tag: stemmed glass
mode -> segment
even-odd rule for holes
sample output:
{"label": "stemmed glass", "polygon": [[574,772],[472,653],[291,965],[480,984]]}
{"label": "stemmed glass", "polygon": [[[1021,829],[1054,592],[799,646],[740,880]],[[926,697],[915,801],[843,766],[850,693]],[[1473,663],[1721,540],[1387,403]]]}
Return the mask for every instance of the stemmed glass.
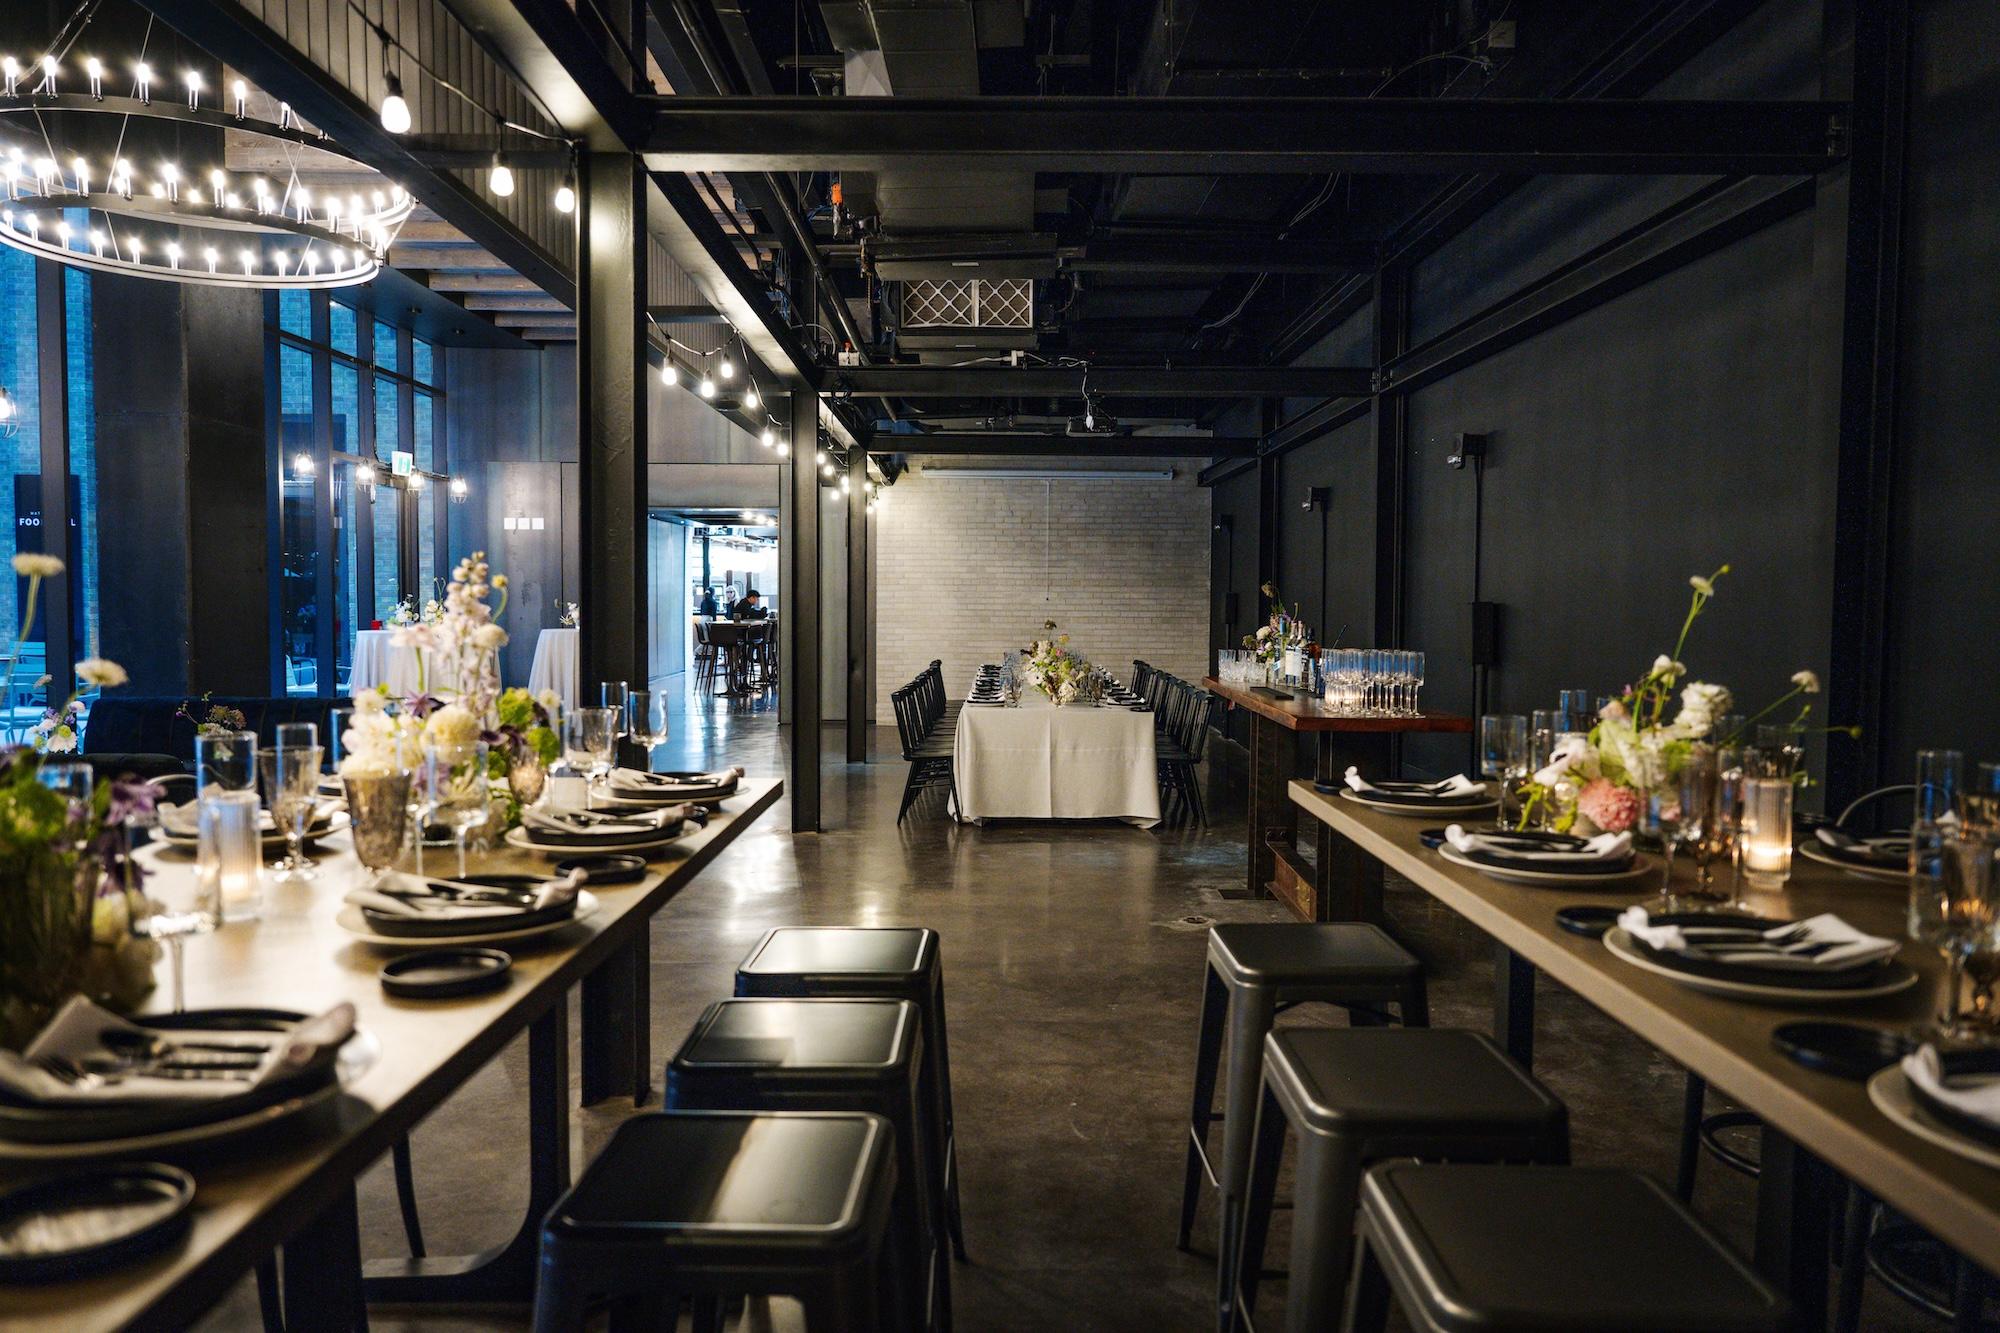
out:
{"label": "stemmed glass", "polygon": [[646,690],[630,690],[627,695],[624,711],[624,734],[632,744],[648,754],[649,761],[652,748],[668,740],[667,696]]}
{"label": "stemmed glass", "polygon": [[322,753],[315,724],[297,723],[277,726],[273,748],[259,756],[263,778],[265,802],[286,840],[288,856],[276,869],[275,883],[305,883],[317,878],[317,868],[303,856],[304,834],[315,805]]}
{"label": "stemmed glass", "polygon": [[1479,727],[1480,769],[1483,777],[1499,786],[1496,827],[1503,830],[1509,828],[1508,809],[1515,784],[1528,774],[1528,719],[1519,715],[1488,715],[1481,717]]}
{"label": "stemmed glass", "polygon": [[[1977,777],[1959,797],[1960,828],[1942,828],[1933,875],[1921,870],[1912,876],[1911,936],[1940,949],[1948,964],[1942,1011],[1933,1027],[1933,1035],[1946,1041],[1991,1040],[1993,1017],[1989,991],[2000,976],[2000,875],[1996,875],[1996,850],[2000,850],[2000,764],[1980,764]],[[1961,995],[1967,976],[1973,981],[1975,1019],[1963,1013]]]}
{"label": "stemmed glass", "polygon": [[216,790],[200,800],[196,867],[193,876],[154,876],[145,893],[134,896],[142,908],[130,923],[134,935],[166,942],[171,962],[173,1012],[185,1011],[184,942],[188,936],[213,932],[223,924],[226,890],[233,880],[239,893],[252,890],[258,873],[259,807],[254,790]]}
{"label": "stemmed glass", "polygon": [[606,707],[573,709],[565,720],[565,758],[572,767],[586,774],[586,808],[590,807],[592,790],[613,771],[620,710]]}
{"label": "stemmed glass", "polygon": [[1734,840],[1734,810],[1725,810],[1725,796],[1734,798],[1733,784],[1725,784],[1719,751],[1707,744],[1695,744],[1685,759],[1680,777],[1677,840],[1691,852],[1695,872],[1694,885],[1685,896],[1704,907],[1730,908],[1729,894],[1715,887],[1714,870],[1716,861],[1727,854]]}
{"label": "stemmed glass", "polygon": [[457,856],[457,874],[462,880],[466,873],[467,836],[472,829],[482,826],[489,820],[490,806],[487,747],[482,741],[457,744],[426,744],[422,770],[424,823],[439,823],[452,830]]}

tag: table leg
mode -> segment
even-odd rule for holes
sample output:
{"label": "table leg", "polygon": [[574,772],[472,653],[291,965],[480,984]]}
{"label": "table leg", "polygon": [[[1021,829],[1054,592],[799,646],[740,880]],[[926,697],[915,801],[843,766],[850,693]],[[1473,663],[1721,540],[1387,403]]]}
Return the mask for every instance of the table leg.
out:
{"label": "table leg", "polygon": [[[1323,921],[1378,921],[1382,915],[1383,863],[1326,825],[1313,820],[1316,827],[1315,852],[1318,879],[1319,919]],[[1387,736],[1362,733],[1321,733],[1316,738],[1314,779],[1320,786],[1341,784],[1347,767],[1353,765],[1364,772],[1387,773],[1390,749]]]}
{"label": "table leg", "polygon": [[282,1246],[282,1297],[284,1327],[299,1330],[366,1330],[368,1323],[364,1300],[356,1198],[351,1181],[321,1214]]}
{"label": "table leg", "polygon": [[1828,1248],[1833,1176],[1826,1164],[1767,1123],[1761,1130],[1754,1261],[1763,1276],[1785,1291],[1795,1305],[1795,1327],[1805,1331],[1826,1328],[1827,1308]]}
{"label": "table leg", "polygon": [[1532,1067],[1535,1004],[1534,997],[1535,971],[1533,965],[1503,945],[1495,944],[1494,1040],[1525,1069]]}
{"label": "table leg", "polygon": [[1267,897],[1267,886],[1275,874],[1275,857],[1270,845],[1273,840],[1287,847],[1294,845],[1294,818],[1286,787],[1291,775],[1293,740],[1291,732],[1275,722],[1253,712],[1251,736],[1247,884],[1249,898]]}
{"label": "table leg", "polygon": [[642,1105],[650,1089],[650,1016],[649,995],[650,939],[643,933],[628,946],[617,951],[584,978],[581,991],[581,1104],[589,1107],[616,1095],[631,1095],[635,1105]]}
{"label": "table leg", "polygon": [[388,1304],[443,1303],[526,1303],[533,1300],[540,1226],[547,1212],[570,1184],[567,1003],[560,999],[529,1028],[529,1197],[525,1217],[514,1236],[498,1247],[478,1255],[372,1261],[365,1266],[365,1291],[369,1301]]}

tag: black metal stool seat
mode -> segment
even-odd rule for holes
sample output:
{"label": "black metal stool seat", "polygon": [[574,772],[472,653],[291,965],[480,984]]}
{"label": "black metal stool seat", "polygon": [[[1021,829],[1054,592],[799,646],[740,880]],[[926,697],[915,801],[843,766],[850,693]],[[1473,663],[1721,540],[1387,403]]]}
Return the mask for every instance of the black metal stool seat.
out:
{"label": "black metal stool seat", "polygon": [[580,1329],[592,1303],[609,1299],[615,1327],[670,1327],[682,1297],[695,1297],[698,1329],[715,1320],[721,1299],[737,1295],[790,1295],[801,1301],[811,1331],[879,1328],[882,1307],[898,1298],[893,1236],[888,1227],[895,1176],[893,1131],[886,1119],[866,1114],[668,1111],[626,1120],[543,1222],[534,1324],[539,1333]]}
{"label": "black metal stool seat", "polygon": [[1288,1128],[1298,1141],[1286,1326],[1296,1331],[1332,1328],[1346,1278],[1357,1193],[1366,1166],[1395,1156],[1464,1161],[1568,1162],[1567,1108],[1482,1033],[1451,1029],[1291,1029],[1273,1031],[1266,1039],[1260,1099],[1243,1210],[1234,1317],[1246,1321],[1253,1311],[1281,1157]]}
{"label": "black metal stool seat", "polygon": [[[1347,1006],[1352,1023],[1374,1025],[1388,1021],[1381,1006],[1394,1004],[1405,1026],[1425,1026],[1429,1020],[1422,964],[1383,930],[1366,923],[1240,923],[1214,926],[1210,931],[1179,1228],[1179,1246],[1189,1247],[1203,1178],[1219,1191],[1218,1311],[1226,1320],[1236,1286],[1230,1269],[1236,1256],[1242,1183],[1247,1173],[1265,1039],[1279,1010],[1306,1001]],[[1207,1134],[1217,1119],[1223,1121],[1224,1141],[1219,1170],[1210,1161]],[[1216,1116],[1213,1107],[1219,1070],[1224,1088],[1224,1114]]]}
{"label": "black metal stool seat", "polygon": [[752,998],[721,1001],[706,1010],[666,1068],[667,1105],[675,1109],[865,1111],[885,1117],[894,1129],[898,1183],[891,1224],[897,1231],[909,1328],[950,1328],[949,1266],[946,1239],[931,1186],[920,1075],[924,1052],[919,1009],[908,1001],[872,998],[799,1000]]}
{"label": "black metal stool seat", "polygon": [[768,931],[736,970],[735,993],[738,997],[805,998],[881,998],[905,1000],[918,1007],[925,1058],[918,1074],[930,1119],[923,1131],[930,1159],[930,1181],[957,1259],[966,1259],[960,1208],[940,940],[936,931],[920,927],[838,928],[787,927]]}
{"label": "black metal stool seat", "polygon": [[1413,1327],[1425,1333],[1505,1333],[1513,1330],[1774,1333],[1790,1324],[1790,1304],[1664,1188],[1640,1173],[1613,1169],[1394,1163],[1371,1169],[1363,1183],[1355,1270],[1343,1328],[1369,1333],[1385,1328],[1391,1293]]}

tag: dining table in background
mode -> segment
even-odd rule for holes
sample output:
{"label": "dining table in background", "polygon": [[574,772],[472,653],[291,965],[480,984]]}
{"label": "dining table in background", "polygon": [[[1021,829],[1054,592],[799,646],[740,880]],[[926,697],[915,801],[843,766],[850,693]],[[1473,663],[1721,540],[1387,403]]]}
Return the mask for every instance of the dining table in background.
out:
{"label": "dining table in background", "polygon": [[[1937,1012],[1945,965],[1935,949],[1905,942],[1897,959],[1917,973],[1917,984],[1895,995],[1815,1004],[1751,1002],[1703,992],[1620,959],[1601,940],[1569,932],[1556,923],[1557,909],[1583,904],[1618,908],[1653,896],[1661,878],[1615,892],[1507,883],[1447,861],[1420,843],[1420,830],[1439,821],[1388,814],[1319,792],[1309,782],[1293,781],[1288,795],[1306,814],[1488,935],[1496,943],[1494,1038],[1526,1066],[1533,1062],[1534,973],[1541,972],[1762,1120],[1755,1259],[1761,1272],[1788,1290],[1807,1316],[1800,1327],[1823,1328],[1826,1297],[1825,1237],[1829,1235],[1833,1169],[1992,1273],[2000,1270],[2000,1169],[1971,1162],[1895,1124],[1876,1107],[1863,1083],[1807,1068],[1775,1047],[1772,1031],[1788,1021],[1832,1019],[1907,1031]],[[1748,893],[1749,905],[1757,914],[1791,921],[1830,912],[1862,931],[1894,940],[1906,936],[1907,888],[1901,884],[1868,879],[1798,856],[1782,891]],[[1693,868],[1681,857],[1673,879],[1691,886]]]}
{"label": "dining table in background", "polygon": [[954,737],[954,811],[958,818],[974,822],[992,818],[1047,819],[1119,819],[1143,827],[1155,826],[1161,817],[1154,713],[1077,701],[1058,707],[1037,689],[1022,688],[1019,707],[967,704],[959,711]]}
{"label": "dining table in background", "polygon": [[[1366,858],[1356,856],[1320,831],[1312,867],[1303,862],[1297,850],[1297,822],[1286,787],[1296,774],[1296,735],[1303,733],[1315,737],[1314,781],[1339,784],[1347,767],[1355,766],[1367,777],[1389,777],[1395,737],[1413,733],[1470,734],[1471,718],[1441,713],[1355,717],[1303,693],[1226,683],[1211,675],[1201,685],[1251,714],[1247,889],[1252,898],[1275,896],[1304,921],[1326,920],[1363,915],[1362,903],[1380,897],[1380,871]],[[1349,901],[1326,901],[1328,890],[1353,895]]]}
{"label": "dining table in background", "polygon": [[[363,873],[344,837],[326,848],[313,885],[270,887],[261,918],[187,941],[186,964],[190,1007],[275,1006],[319,1013],[345,999],[381,1047],[377,1061],[330,1103],[254,1142],[224,1142],[183,1160],[197,1180],[187,1235],[150,1257],[76,1281],[8,1286],[0,1296],[0,1333],[187,1328],[276,1247],[282,1247],[287,1322],[293,1329],[359,1327],[363,1301],[402,1304],[526,1303],[533,1295],[540,1219],[571,1180],[569,991],[582,986],[580,1080],[584,1105],[621,1093],[643,1101],[650,1081],[648,926],[653,917],[780,797],[781,782],[746,779],[707,824],[655,855],[643,881],[589,886],[597,911],[537,940],[506,943],[514,962],[504,988],[454,999],[402,1001],[384,992],[377,972],[393,954],[358,940],[336,923],[344,893]],[[481,1255],[359,1261],[354,1182],[524,1031],[528,1034],[526,1209],[510,1239]],[[475,872],[549,872],[552,860],[504,849],[478,858]],[[193,874],[185,853],[162,853],[152,863],[158,875]],[[40,1173],[0,1163],[0,1189]],[[169,1002],[164,983],[154,1006]]]}
{"label": "dining table in background", "polygon": [[417,655],[413,648],[398,645],[393,641],[398,631],[393,629],[364,629],[356,632],[351,661],[350,688],[355,693],[386,687],[389,694],[396,697],[406,697],[418,693],[420,673]]}
{"label": "dining table in background", "polygon": [[539,697],[544,690],[555,690],[565,711],[578,707],[580,632],[576,627],[542,628],[537,638],[526,688]]}

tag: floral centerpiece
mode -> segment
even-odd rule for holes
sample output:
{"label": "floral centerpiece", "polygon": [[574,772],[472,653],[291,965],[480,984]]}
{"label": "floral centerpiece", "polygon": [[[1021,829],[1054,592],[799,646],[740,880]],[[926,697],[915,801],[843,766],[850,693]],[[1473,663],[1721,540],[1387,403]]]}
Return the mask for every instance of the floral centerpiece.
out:
{"label": "floral centerpiece", "polygon": [[1023,651],[1022,675],[1059,707],[1077,698],[1091,670],[1090,663],[1068,648],[1069,634],[1058,632],[1057,623],[1051,620],[1044,623],[1042,636],[1035,639]]}
{"label": "floral centerpiece", "polygon": [[566,601],[559,598],[556,602],[559,621],[559,625],[564,628],[576,628],[580,626],[580,609],[578,603],[571,601]]}
{"label": "floral centerpiece", "polygon": [[[497,722],[492,713],[499,691],[498,652],[509,641],[506,631],[497,623],[506,608],[508,577],[492,572],[482,550],[462,559],[453,571],[438,618],[399,626],[391,642],[411,648],[417,654],[420,697],[431,688],[454,691],[457,697],[444,708],[459,708],[472,715],[474,733]],[[499,593],[497,606],[487,602],[492,593]]]}
{"label": "floral centerpiece", "polygon": [[59,709],[46,710],[42,719],[28,733],[29,742],[37,753],[65,754],[73,753],[77,748],[82,726],[82,705],[80,700],[71,698]]}
{"label": "floral centerpiece", "polygon": [[[1802,701],[1788,729],[1803,733],[1813,705],[1803,699],[1821,692],[1816,674],[1806,669],[1792,674],[1790,690],[1723,735],[1717,726],[1732,710],[1735,698],[1726,686],[1694,679],[1680,658],[1693,627],[1715,592],[1715,582],[1730,571],[1726,563],[1709,576],[1691,575],[1692,600],[1672,652],[1658,656],[1648,672],[1604,707],[1588,736],[1573,736],[1557,744],[1550,760],[1523,789],[1523,827],[1543,808],[1552,811],[1556,827],[1566,830],[1581,819],[1606,832],[1623,832],[1639,821],[1649,795],[1673,788],[1694,746],[1705,742],[1722,746],[1739,745],[1751,726],[1796,700]],[[1856,735],[1859,728],[1840,728]]]}
{"label": "floral centerpiece", "polygon": [[206,692],[198,704],[184,702],[177,711],[176,716],[193,724],[197,735],[203,737],[232,734],[246,730],[247,723],[244,713],[238,709],[212,703],[212,692]]}
{"label": "floral centerpiece", "polygon": [[1298,614],[1297,605],[1288,615],[1275,584],[1266,582],[1260,586],[1260,591],[1271,605],[1268,621],[1242,639],[1242,647],[1251,652],[1255,660],[1266,667],[1281,666],[1285,677],[1295,679],[1303,674],[1303,662],[1311,642],[1311,632]]}
{"label": "floral centerpiece", "polygon": [[519,821],[521,807],[536,803],[545,787],[547,772],[560,755],[560,740],[555,727],[561,701],[554,690],[544,690],[539,696],[522,687],[512,687],[502,692],[497,703],[498,727],[482,735],[489,747],[489,771],[493,777],[505,779],[509,794],[506,823],[510,826]]}

